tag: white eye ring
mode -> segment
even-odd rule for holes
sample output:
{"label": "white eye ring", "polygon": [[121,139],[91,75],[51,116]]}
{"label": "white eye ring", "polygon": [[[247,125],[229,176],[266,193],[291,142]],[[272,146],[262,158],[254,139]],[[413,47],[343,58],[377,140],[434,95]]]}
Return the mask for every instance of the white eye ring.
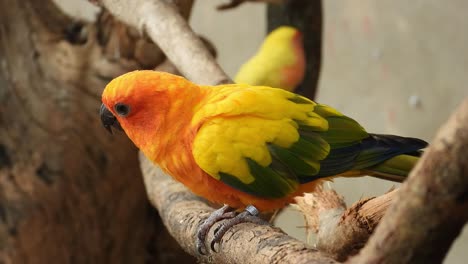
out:
{"label": "white eye ring", "polygon": [[114,105],[114,109],[116,113],[120,116],[125,117],[130,113],[130,106],[122,103],[118,103]]}

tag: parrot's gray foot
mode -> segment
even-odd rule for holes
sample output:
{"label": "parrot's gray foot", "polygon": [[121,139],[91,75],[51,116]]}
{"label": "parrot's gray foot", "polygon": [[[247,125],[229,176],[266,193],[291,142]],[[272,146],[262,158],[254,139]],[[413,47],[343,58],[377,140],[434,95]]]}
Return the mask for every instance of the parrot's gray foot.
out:
{"label": "parrot's gray foot", "polygon": [[229,207],[228,205],[224,205],[224,206],[217,210],[212,213],[204,222],[199,228],[197,232],[196,247],[199,254],[203,255],[207,254],[207,250],[205,244],[206,235],[213,225],[217,222],[224,219],[233,218],[236,216],[236,212],[233,212],[234,208]]}
{"label": "parrot's gray foot", "polygon": [[258,217],[259,213],[258,209],[252,205],[248,205],[244,211],[224,222],[214,231],[214,237],[210,245],[211,249],[216,253],[215,245],[220,242],[226,232],[232,227],[238,224],[243,223],[254,223],[262,225],[268,225],[268,222]]}

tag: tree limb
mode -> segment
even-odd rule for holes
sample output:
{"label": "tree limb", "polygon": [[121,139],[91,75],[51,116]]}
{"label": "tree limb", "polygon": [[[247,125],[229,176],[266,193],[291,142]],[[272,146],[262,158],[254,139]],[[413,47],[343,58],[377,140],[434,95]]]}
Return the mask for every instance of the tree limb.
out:
{"label": "tree limb", "polygon": [[[192,194],[181,184],[176,182],[148,160],[144,155],[140,153],[141,166],[149,199],[158,210],[168,230],[188,253],[199,257],[201,261],[217,263],[338,263],[322,253],[289,236],[277,228],[246,223],[235,226],[226,233],[219,248],[219,253],[208,256],[199,256],[195,248],[195,238],[198,227],[214,209],[210,207],[200,198]],[[209,233],[207,240],[213,239],[213,232]],[[217,223],[212,229],[216,229]]]}
{"label": "tree limb", "polygon": [[373,235],[359,255],[351,259],[350,263],[440,263],[443,259],[455,239],[468,219],[468,97],[462,103],[447,122],[439,131],[435,139],[411,173],[407,181],[403,184],[383,219]]}
{"label": "tree limb", "polygon": [[126,23],[136,28],[141,32],[146,34],[161,48],[168,58],[184,76],[197,83],[204,84],[215,84],[228,83],[232,82],[220,67],[214,59],[203,43],[198,37],[190,28],[187,22],[179,13],[175,5],[166,1],[160,0],[102,0],[101,3],[114,15]]}
{"label": "tree limb", "polygon": [[384,215],[396,194],[397,190],[391,191],[381,196],[377,197],[362,199],[348,209],[347,210],[342,197],[333,190],[323,190],[323,188],[318,188],[312,193],[308,193],[301,197],[296,197],[295,200],[300,211],[302,211],[306,221],[306,225],[317,233],[316,248],[328,254],[338,261],[344,261],[350,256],[357,254],[365,244]]}

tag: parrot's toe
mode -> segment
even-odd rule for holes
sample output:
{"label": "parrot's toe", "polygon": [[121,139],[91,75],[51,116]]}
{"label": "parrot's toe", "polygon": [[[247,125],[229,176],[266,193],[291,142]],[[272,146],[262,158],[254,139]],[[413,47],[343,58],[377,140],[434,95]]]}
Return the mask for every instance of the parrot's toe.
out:
{"label": "parrot's toe", "polygon": [[224,222],[216,229],[214,233],[214,237],[210,244],[211,249],[216,253],[215,245],[220,242],[226,232],[232,227],[238,224],[243,223],[254,223],[262,225],[268,225],[268,222],[258,217],[259,213],[258,209],[251,205],[250,205],[245,208],[245,210],[236,216],[229,219]]}
{"label": "parrot's toe", "polygon": [[233,210],[235,209],[228,206],[229,205],[224,205],[224,206],[217,210],[212,213],[204,222],[199,228],[197,233],[196,246],[197,250],[199,254],[203,255],[207,254],[207,251],[205,243],[206,236],[208,232],[215,223],[223,219],[225,219],[232,218],[236,216],[236,214]]}

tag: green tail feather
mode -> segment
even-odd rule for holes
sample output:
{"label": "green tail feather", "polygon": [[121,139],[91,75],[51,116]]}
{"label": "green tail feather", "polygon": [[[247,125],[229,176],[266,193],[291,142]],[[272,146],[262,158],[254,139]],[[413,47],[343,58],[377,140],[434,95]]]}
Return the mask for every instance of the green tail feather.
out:
{"label": "green tail feather", "polygon": [[419,159],[419,157],[408,155],[399,155],[382,162],[377,165],[366,169],[365,171],[369,173],[370,176],[392,181],[401,182],[405,180],[409,173],[413,168],[416,163]]}

